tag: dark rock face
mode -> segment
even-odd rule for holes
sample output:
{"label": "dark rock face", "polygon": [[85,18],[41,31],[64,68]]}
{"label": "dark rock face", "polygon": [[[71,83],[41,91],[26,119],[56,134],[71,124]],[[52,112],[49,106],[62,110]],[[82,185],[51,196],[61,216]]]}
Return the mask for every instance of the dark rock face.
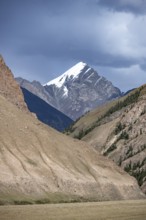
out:
{"label": "dark rock face", "polygon": [[72,120],[61,112],[54,108],[50,105],[37,96],[33,94],[27,90],[23,88],[21,88],[24,96],[24,98],[29,110],[34,113],[35,113],[38,119],[44,123],[54,128],[59,131],[63,131],[64,130],[68,127],[73,123],[73,120]]}
{"label": "dark rock face", "polygon": [[99,76],[97,72],[93,69],[88,66],[87,64],[80,62],[62,75],[54,80],[48,82],[45,86],[45,88],[48,93],[50,100],[53,99],[52,105],[53,105],[62,112],[67,115],[74,120],[75,120],[84,114],[88,111],[91,110],[107,101],[121,96],[121,91],[117,88],[112,85],[112,83],[107,80],[103,77]]}

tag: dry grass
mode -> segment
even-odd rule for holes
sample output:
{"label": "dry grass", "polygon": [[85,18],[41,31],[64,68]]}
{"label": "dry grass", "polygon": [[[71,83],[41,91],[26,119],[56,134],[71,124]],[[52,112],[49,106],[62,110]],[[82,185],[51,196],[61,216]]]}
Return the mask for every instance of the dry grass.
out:
{"label": "dry grass", "polygon": [[0,209],[0,219],[3,220],[11,220],[9,219],[18,220],[73,220],[127,220],[145,220],[146,218],[146,200],[139,200],[135,201],[122,201],[110,202],[88,203],[63,204],[47,205],[37,205],[15,206],[1,206]]}

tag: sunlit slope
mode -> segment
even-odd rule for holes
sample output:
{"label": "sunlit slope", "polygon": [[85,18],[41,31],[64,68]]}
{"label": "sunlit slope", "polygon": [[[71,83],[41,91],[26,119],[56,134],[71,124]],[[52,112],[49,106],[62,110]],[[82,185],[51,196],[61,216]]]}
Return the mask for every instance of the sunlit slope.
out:
{"label": "sunlit slope", "polygon": [[102,200],[133,199],[144,198],[135,180],[119,168],[109,160],[98,154],[95,150],[91,149],[83,142],[78,141],[59,133],[53,129],[49,128],[41,123],[34,117],[20,110],[11,103],[7,101],[4,97],[0,96],[0,178],[0,198],[1,202],[30,202],[34,201],[41,202],[45,201],[50,202],[74,201],[95,200],[97,201]]}
{"label": "sunlit slope", "polygon": [[76,122],[69,132],[71,136],[84,140],[87,143],[91,145],[103,154],[113,160],[126,171],[137,179],[137,181],[142,190],[146,193],[146,125],[145,127],[146,119],[146,85],[144,85],[133,91],[126,96],[109,103],[104,106],[100,107],[89,113]]}

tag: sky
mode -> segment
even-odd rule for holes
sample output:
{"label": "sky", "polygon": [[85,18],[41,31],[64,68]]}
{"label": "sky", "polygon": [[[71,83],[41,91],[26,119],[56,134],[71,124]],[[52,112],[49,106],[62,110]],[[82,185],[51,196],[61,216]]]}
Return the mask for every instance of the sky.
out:
{"label": "sky", "polygon": [[104,76],[123,91],[126,91],[146,83],[146,0],[24,0],[0,0],[0,53],[4,58],[6,63],[12,71],[15,77],[21,77],[31,81],[35,80],[39,81],[43,84],[57,77],[77,63],[81,61],[86,62],[89,66],[94,68],[100,75]]}

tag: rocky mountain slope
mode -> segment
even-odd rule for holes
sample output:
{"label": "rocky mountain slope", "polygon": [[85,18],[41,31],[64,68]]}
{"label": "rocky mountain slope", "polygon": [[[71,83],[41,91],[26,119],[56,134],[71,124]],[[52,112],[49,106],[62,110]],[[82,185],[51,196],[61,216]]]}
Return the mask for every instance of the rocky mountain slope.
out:
{"label": "rocky mountain slope", "polygon": [[23,96],[24,94],[24,99],[27,105],[29,110],[34,113],[35,113],[38,119],[44,123],[58,130],[59,131],[63,131],[70,126],[73,122],[73,120],[72,120],[61,112],[56,109],[37,96],[33,94],[27,90],[23,88],[22,87]]}
{"label": "rocky mountain slope", "polygon": [[90,110],[107,101],[117,97],[121,96],[120,90],[112,85],[112,83],[107,80],[103,77],[98,75],[98,74],[94,69],[90,68],[86,63],[80,62],[74,66],[66,72],[57,78],[51,81],[44,85],[46,90],[49,94],[50,100],[53,99],[52,105],[74,120],[78,118],[85,113]]}
{"label": "rocky mountain slope", "polygon": [[87,142],[104,155],[112,159],[116,164],[120,166],[131,175],[136,178],[142,190],[146,193],[146,84],[125,96],[115,101],[109,103],[96,109],[80,119],[70,129],[70,135],[77,138],[81,139]]}
{"label": "rocky mountain slope", "polygon": [[50,96],[49,95],[45,88],[44,89],[44,85],[43,87],[40,82],[36,81],[35,80],[31,82],[27,80],[20,77],[15,78],[16,82],[17,81],[21,88],[23,88],[35,95],[42,99],[43,100],[50,105],[54,106],[53,105],[54,99]]}
{"label": "rocky mountain slope", "polygon": [[25,101],[24,103],[24,98],[21,90],[17,83],[14,79],[13,75],[11,71],[6,65],[2,56],[0,54],[0,94],[2,95],[6,98],[11,102],[18,106],[19,108],[24,110],[27,111],[27,107]]}
{"label": "rocky mountain slope", "polygon": [[43,124],[30,114],[27,113],[21,110],[8,100],[10,97],[5,98],[5,92],[4,95],[0,94],[0,175],[0,204],[9,203],[20,204],[35,203],[58,202],[81,201],[95,201],[106,200],[129,199],[136,199],[145,198],[144,194],[140,190],[134,178],[129,176],[129,175],[107,158],[104,157],[85,143],[66,136]]}
{"label": "rocky mountain slope", "polygon": [[30,82],[27,80],[20,78],[15,78],[21,87],[26,89],[43,100],[57,109],[62,112],[70,118],[75,120],[84,114],[88,111],[95,108],[95,107],[104,103],[112,99],[122,96],[122,94],[119,89],[113,86],[112,83],[107,80],[103,77],[98,75],[98,74],[94,69],[90,68],[86,63],[80,62],[67,71],[57,78],[47,83],[43,86],[37,81]]}

